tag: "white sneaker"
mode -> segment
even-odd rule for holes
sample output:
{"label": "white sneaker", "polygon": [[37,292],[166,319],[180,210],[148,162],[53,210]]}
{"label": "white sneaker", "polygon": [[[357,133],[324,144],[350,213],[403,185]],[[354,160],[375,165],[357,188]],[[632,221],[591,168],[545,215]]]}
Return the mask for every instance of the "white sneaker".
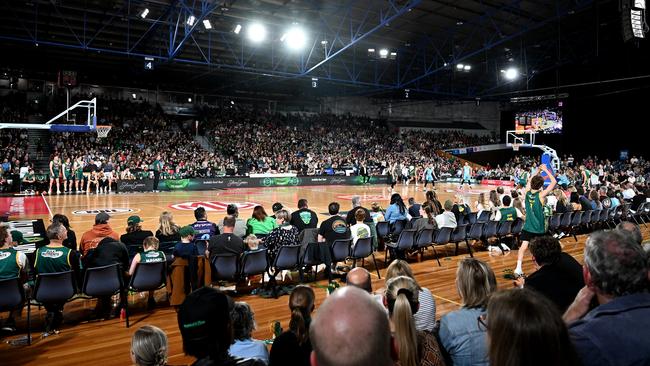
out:
{"label": "white sneaker", "polygon": [[501,249],[505,252],[506,251],[510,251],[510,249],[506,244],[502,243],[500,243],[500,245]]}
{"label": "white sneaker", "polygon": [[516,268],[513,272],[516,276],[519,276],[523,275],[523,270],[520,268]]}

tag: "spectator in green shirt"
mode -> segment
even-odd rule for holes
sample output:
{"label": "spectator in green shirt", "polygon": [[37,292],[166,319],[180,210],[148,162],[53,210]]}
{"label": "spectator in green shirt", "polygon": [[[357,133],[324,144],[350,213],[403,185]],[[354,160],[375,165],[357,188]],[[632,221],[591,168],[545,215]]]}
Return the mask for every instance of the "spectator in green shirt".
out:
{"label": "spectator in green shirt", "polygon": [[253,212],[252,216],[247,222],[247,235],[253,234],[257,236],[262,235],[264,236],[269,234],[273,229],[277,227],[275,220],[268,216],[263,207],[264,206],[255,206]]}

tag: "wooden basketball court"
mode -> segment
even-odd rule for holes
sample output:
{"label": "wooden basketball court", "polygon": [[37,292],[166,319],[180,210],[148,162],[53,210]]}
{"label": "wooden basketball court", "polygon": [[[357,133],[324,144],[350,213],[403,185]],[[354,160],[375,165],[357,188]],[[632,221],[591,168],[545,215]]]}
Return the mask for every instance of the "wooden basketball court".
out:
{"label": "wooden basketball court", "polygon": [[[66,214],[78,237],[92,227],[96,210],[113,210],[111,225],[119,234],[125,231],[127,217],[135,213],[143,217],[143,229],[155,231],[158,226],[158,216],[163,211],[172,211],[177,224],[185,225],[194,222],[193,209],[200,204],[208,209],[208,218],[215,222],[223,218],[227,203],[237,203],[240,207],[240,218],[248,219],[254,205],[261,204],[269,211],[273,202],[279,202],[294,211],[299,198],[306,198],[321,221],[327,217],[327,205],[333,201],[340,202],[342,211],[350,209],[352,195],[361,195],[363,205],[369,207],[373,201],[387,207],[391,192],[387,186],[318,186],[313,187],[248,188],[203,192],[173,192],[134,194],[92,195],[67,195],[38,197],[25,201],[23,218],[38,218],[49,219],[49,213],[31,209],[29,205],[40,199],[54,213]],[[147,324],[155,325],[165,330],[169,338],[169,365],[191,364],[192,359],[183,355],[180,335],[174,310],[162,303],[152,312],[145,311],[146,297],[137,294],[128,296],[132,310],[131,328],[127,329],[123,320],[87,321],[94,307],[94,300],[76,300],[65,306],[65,323],[60,334],[39,340],[45,314],[42,310],[32,308],[32,326],[34,330],[34,343],[30,346],[11,346],[4,342],[0,347],[0,358],[2,365],[59,365],[100,363],[104,366],[130,364],[130,337],[138,327]],[[460,307],[460,299],[455,288],[455,274],[458,260],[467,256],[466,250],[457,256],[441,258],[441,266],[434,260],[432,251],[428,251],[423,261],[413,258],[409,259],[420,285],[429,288],[436,299],[437,318]],[[253,337],[266,340],[271,337],[270,324],[276,320],[281,321],[283,328],[287,328],[289,319],[288,296],[271,300],[245,293],[235,295],[236,300],[249,302],[255,312],[257,327]],[[483,251],[475,253],[476,257],[488,262],[496,273],[500,288],[511,288],[513,282],[504,278],[505,270],[514,268],[517,256],[515,251],[501,255]],[[441,201],[452,198],[454,194],[460,193],[473,203],[479,193],[496,187],[478,186],[470,190],[458,191],[455,184],[438,184],[436,190]],[[571,238],[562,239],[564,250],[582,262],[582,253],[586,236],[580,236],[578,242]],[[424,191],[399,185],[395,189],[405,199],[412,196],[419,202],[424,201]],[[383,288],[385,270],[382,252],[378,258],[382,280],[372,272],[372,263],[365,262],[373,275],[373,290]],[[316,290],[318,305],[326,298],[326,280],[307,283]],[[527,256],[523,270],[529,273],[535,269]],[[162,290],[155,294],[160,303],[165,297]],[[24,329],[24,316],[18,319],[19,329]],[[19,333],[3,340],[13,339],[23,334]],[[446,252],[454,254],[451,244]],[[644,237],[650,233],[644,229]]]}

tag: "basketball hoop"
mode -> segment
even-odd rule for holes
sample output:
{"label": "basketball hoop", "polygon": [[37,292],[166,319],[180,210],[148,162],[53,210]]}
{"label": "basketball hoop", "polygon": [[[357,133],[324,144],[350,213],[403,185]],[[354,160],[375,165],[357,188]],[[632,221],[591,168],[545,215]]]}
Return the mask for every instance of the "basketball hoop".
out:
{"label": "basketball hoop", "polygon": [[112,127],[108,125],[104,126],[97,125],[96,128],[97,137],[100,138],[106,138]]}
{"label": "basketball hoop", "polygon": [[512,148],[514,152],[519,151],[519,149],[520,145],[518,144],[512,144]]}

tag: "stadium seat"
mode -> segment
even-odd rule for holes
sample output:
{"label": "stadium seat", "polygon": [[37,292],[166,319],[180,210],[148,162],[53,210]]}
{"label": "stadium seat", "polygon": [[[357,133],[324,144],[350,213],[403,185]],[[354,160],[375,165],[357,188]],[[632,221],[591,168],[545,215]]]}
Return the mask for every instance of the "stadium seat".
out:
{"label": "stadium seat", "polygon": [[435,232],[434,229],[423,229],[417,234],[415,239],[414,248],[418,250],[423,258],[424,254],[427,247],[433,246],[433,240]]}
{"label": "stadium seat", "polygon": [[[450,241],[452,233],[454,229],[448,227],[444,227],[439,229],[436,234],[434,240],[434,245],[432,248],[437,261],[440,267],[441,264],[436,251],[435,246],[446,246]],[[446,254],[446,247],[445,248],[445,256]]]}
{"label": "stadium seat", "polygon": [[269,269],[270,278],[269,285],[271,288],[273,298],[277,298],[278,290],[276,278],[282,271],[289,270],[295,270],[299,268],[300,264],[299,255],[300,255],[301,245],[296,245],[280,246],[272,265]]}
{"label": "stadium seat", "polygon": [[126,317],[128,319],[129,314],[123,275],[121,267],[119,263],[115,263],[110,265],[98,267],[94,267],[86,269],[81,292],[82,294],[91,298],[95,298],[111,296],[119,294],[121,298],[121,302],[126,307],[124,308]]}
{"label": "stadium seat", "polygon": [[[243,253],[241,260],[241,278],[248,278],[255,275],[262,275],[267,271],[268,265],[267,249],[259,249],[255,250],[249,251]],[[264,277],[262,276],[262,282],[264,282]]]}
{"label": "stadium seat", "polygon": [[385,261],[384,262],[385,265],[394,258],[391,258],[390,251],[399,252],[405,252],[413,248],[415,240],[416,230],[402,230],[400,234],[396,243],[386,243]]}
{"label": "stadium seat", "polygon": [[214,256],[211,262],[212,270],[212,281],[230,281],[235,282],[238,280],[239,272],[239,255],[234,254],[218,255]]}
{"label": "stadium seat", "polygon": [[[166,284],[167,262],[156,262],[154,263],[139,263],[136,268],[134,273],[131,278],[129,286],[129,290],[137,292],[154,291],[165,286]],[[127,313],[126,322],[127,328],[130,326],[128,312]]]}
{"label": "stadium seat", "polygon": [[455,228],[450,237],[449,242],[455,244],[455,255],[458,255],[458,247],[460,242],[466,242],[469,255],[473,257],[472,251],[468,241],[467,240],[467,225],[460,225]]}
{"label": "stadium seat", "polygon": [[377,264],[372,245],[372,238],[360,238],[351,250],[350,257],[353,261],[353,268],[356,267],[357,260],[362,260],[362,266],[366,265],[365,264],[365,258],[372,256],[373,261],[375,269],[377,272],[378,278],[382,279],[381,278]]}
{"label": "stadium seat", "polygon": [[22,309],[23,305],[27,302],[27,344],[31,346],[31,326],[30,303],[27,299],[26,294],[19,277],[0,280],[0,299],[0,312],[10,311]]}
{"label": "stadium seat", "polygon": [[582,221],[583,211],[577,211],[573,213],[573,214],[569,228],[570,228],[570,234],[574,236],[575,241],[577,242],[577,238],[576,234],[581,225]]}

